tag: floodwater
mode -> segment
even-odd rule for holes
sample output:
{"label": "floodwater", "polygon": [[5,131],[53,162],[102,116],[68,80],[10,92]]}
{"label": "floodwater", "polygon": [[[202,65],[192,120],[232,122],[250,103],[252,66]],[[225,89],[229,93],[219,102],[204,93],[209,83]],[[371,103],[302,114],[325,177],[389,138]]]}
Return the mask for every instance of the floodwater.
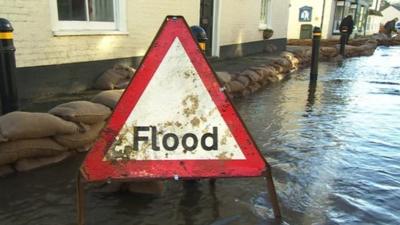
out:
{"label": "floodwater", "polygon": [[[271,165],[282,210],[283,218],[280,222],[273,219],[270,203],[266,198],[266,187],[264,178],[218,180],[215,189],[211,188],[206,180],[191,185],[173,181],[167,182],[163,196],[146,196],[123,193],[111,194],[88,192],[86,209],[87,224],[116,225],[185,225],[248,225],[271,224],[297,225],[320,224],[400,224],[400,48],[378,48],[374,56],[348,59],[339,67],[333,63],[320,64],[320,76],[315,89],[309,89],[308,70],[293,74],[290,79],[265,89],[252,96],[235,100],[235,104],[263,154]],[[59,164],[30,172],[22,173],[0,180],[0,225],[64,225],[75,224],[75,174],[83,157],[79,156]]]}

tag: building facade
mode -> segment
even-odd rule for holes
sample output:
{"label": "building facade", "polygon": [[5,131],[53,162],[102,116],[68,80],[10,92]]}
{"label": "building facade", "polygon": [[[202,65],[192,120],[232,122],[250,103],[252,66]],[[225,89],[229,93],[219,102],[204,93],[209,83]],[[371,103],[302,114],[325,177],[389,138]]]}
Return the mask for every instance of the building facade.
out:
{"label": "building facade", "polygon": [[[340,34],[339,27],[340,23],[346,16],[351,15],[353,18],[355,26],[354,25],[353,36],[362,36],[371,33],[377,33],[379,30],[379,24],[380,20],[373,17],[369,18],[369,14],[370,10],[374,9],[380,4],[381,0],[323,0],[319,1],[305,0],[291,0],[290,5],[288,39],[302,39],[311,38],[312,32],[312,28],[315,26],[321,27],[322,33],[322,38],[338,38]],[[309,20],[304,20],[302,17],[302,13],[306,7],[308,7],[311,15]]]}
{"label": "building facade", "polygon": [[[116,63],[124,63],[130,65],[137,66],[157,32],[162,22],[167,15],[180,15],[184,16],[189,25],[202,25],[208,32],[209,40],[207,52],[207,56],[224,58],[251,54],[263,51],[267,45],[274,44],[281,50],[285,49],[287,37],[288,10],[289,0],[155,0],[38,0],[34,1],[14,0],[0,0],[0,16],[9,20],[14,28],[14,42],[16,47],[17,79],[21,98],[30,98],[34,96],[50,95],[60,93],[74,93],[89,89],[96,77]],[[266,40],[263,35],[266,29],[273,29],[273,35],[270,39]]]}
{"label": "building facade", "polygon": [[400,6],[390,5],[389,6],[383,9],[382,8],[381,14],[382,12],[382,23],[384,24],[389,21],[395,19],[393,18],[397,18],[400,19]]}

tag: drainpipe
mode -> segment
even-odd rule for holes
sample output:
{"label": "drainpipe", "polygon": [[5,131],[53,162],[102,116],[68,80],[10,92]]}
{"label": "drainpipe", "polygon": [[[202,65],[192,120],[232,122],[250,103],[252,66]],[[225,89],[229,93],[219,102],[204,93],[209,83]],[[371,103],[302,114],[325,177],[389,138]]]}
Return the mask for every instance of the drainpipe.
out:
{"label": "drainpipe", "polygon": [[366,14],[365,18],[364,27],[364,36],[366,36],[366,32],[368,19],[369,13],[369,3],[368,6],[367,5],[365,16]]}
{"label": "drainpipe", "polygon": [[323,0],[322,12],[321,21],[320,27],[321,31],[323,30],[324,16],[325,12],[325,8],[326,0]]}
{"label": "drainpipe", "polygon": [[359,0],[356,0],[356,4],[355,15],[354,22],[357,27],[357,35],[358,33],[359,28],[358,27],[359,17],[358,12],[359,14]]}

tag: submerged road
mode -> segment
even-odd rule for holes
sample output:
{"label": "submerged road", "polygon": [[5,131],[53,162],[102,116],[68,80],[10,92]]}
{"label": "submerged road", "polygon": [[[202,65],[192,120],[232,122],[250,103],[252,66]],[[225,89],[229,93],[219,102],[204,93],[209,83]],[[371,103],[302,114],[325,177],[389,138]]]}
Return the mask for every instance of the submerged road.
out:
{"label": "submerged road", "polygon": [[[252,96],[235,100],[235,105],[266,159],[271,164],[277,190],[282,208],[283,220],[280,224],[273,220],[271,207],[266,198],[265,182],[262,178],[218,180],[214,190],[204,180],[193,185],[184,185],[180,182],[167,182],[164,196],[149,196],[126,194],[104,194],[90,192],[87,197],[87,224],[116,225],[151,225],[155,224],[172,225],[184,224],[239,225],[278,224],[302,225],[317,224],[398,224],[400,219],[400,48],[396,47],[378,48],[374,56],[348,59],[340,67],[333,63],[320,64],[320,76],[315,89],[309,89],[308,79],[309,69],[291,75],[290,79],[265,89]],[[0,180],[0,225],[66,225],[75,224],[75,175],[83,156],[79,156],[56,165],[13,176]]]}

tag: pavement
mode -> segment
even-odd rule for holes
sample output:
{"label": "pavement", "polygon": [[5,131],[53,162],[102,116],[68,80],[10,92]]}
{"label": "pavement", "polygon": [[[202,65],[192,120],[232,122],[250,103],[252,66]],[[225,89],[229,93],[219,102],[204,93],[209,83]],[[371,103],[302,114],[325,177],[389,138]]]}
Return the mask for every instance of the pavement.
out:
{"label": "pavement", "polygon": [[277,59],[278,59],[281,52],[278,52],[274,53],[265,53],[247,56],[228,59],[217,60],[209,62],[215,71],[224,71],[232,73],[240,72],[250,67],[264,64],[272,60]]}

